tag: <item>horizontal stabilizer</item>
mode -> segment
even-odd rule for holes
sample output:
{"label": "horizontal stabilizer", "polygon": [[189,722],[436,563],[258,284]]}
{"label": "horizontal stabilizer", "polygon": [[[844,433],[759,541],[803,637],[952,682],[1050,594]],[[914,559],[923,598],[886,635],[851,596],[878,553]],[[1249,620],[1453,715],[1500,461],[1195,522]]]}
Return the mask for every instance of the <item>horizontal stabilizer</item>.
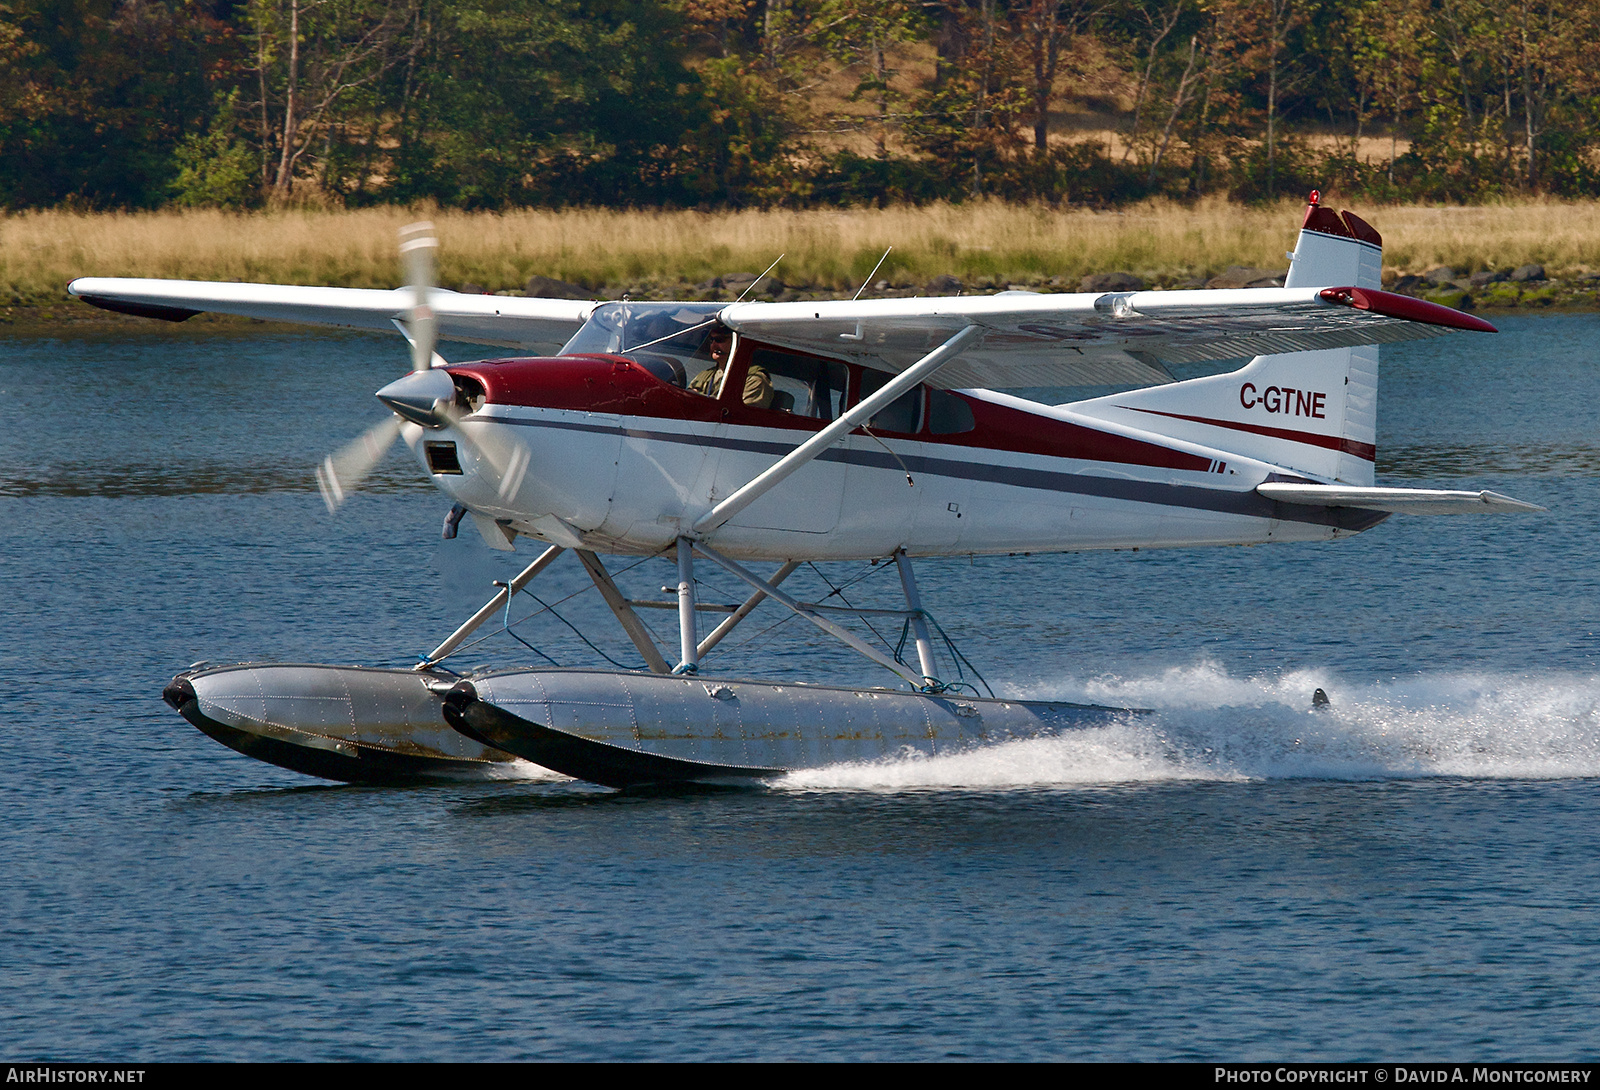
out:
{"label": "horizontal stabilizer", "polygon": [[1443,515],[1454,514],[1544,512],[1544,507],[1515,499],[1492,491],[1466,491],[1377,487],[1356,487],[1287,483],[1263,483],[1255,489],[1260,495],[1275,501],[1313,506],[1358,508],[1404,514]]}

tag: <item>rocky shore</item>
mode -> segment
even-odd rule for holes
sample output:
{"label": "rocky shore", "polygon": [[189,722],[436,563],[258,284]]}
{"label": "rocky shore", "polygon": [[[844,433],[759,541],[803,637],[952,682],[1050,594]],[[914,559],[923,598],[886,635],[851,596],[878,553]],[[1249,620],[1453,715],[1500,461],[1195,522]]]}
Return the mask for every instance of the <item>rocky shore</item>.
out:
{"label": "rocky shore", "polygon": [[1550,278],[1542,265],[1528,264],[1512,269],[1480,270],[1469,273],[1443,266],[1435,268],[1424,274],[1399,276],[1384,285],[1388,289],[1459,309],[1487,309],[1491,310],[1556,308],[1578,309],[1595,307],[1600,289],[1600,273],[1588,273],[1569,278]]}

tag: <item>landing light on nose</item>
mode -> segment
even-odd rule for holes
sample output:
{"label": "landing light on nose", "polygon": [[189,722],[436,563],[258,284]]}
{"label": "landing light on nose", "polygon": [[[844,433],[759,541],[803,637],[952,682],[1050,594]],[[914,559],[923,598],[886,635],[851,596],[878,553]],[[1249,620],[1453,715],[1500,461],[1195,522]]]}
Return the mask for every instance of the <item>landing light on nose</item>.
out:
{"label": "landing light on nose", "polygon": [[449,373],[439,368],[423,371],[414,371],[388,384],[376,393],[377,398],[402,418],[432,428],[442,427],[448,422],[444,410],[454,401],[455,385]]}

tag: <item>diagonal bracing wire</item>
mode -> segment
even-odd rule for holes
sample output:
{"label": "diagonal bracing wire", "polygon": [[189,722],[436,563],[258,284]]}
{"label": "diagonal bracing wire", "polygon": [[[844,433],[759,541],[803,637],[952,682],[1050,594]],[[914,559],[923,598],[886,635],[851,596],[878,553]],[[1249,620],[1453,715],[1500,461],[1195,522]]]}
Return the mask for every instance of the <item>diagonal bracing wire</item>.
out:
{"label": "diagonal bracing wire", "polygon": [[[507,603],[506,620],[501,629],[492,631],[475,639],[465,642],[447,655],[441,657],[441,662],[446,658],[452,657],[495,637],[502,631],[510,634],[520,642],[527,643],[512,633],[511,629],[537,617],[546,612],[555,613],[555,607],[562,605],[586,593],[596,590],[595,586],[591,583],[568,594],[552,603],[547,603],[530,593],[524,588],[523,592],[526,593],[541,605],[541,609],[526,615],[514,621],[509,620],[510,599]],[[624,574],[656,557],[652,555],[641,558],[615,574]],[[556,614],[563,623],[577,631],[570,623]],[[534,648],[540,655],[548,660],[548,656]],[[587,639],[578,633],[579,637],[587,643]],[[608,656],[604,656],[604,652],[599,652],[610,661]]]}

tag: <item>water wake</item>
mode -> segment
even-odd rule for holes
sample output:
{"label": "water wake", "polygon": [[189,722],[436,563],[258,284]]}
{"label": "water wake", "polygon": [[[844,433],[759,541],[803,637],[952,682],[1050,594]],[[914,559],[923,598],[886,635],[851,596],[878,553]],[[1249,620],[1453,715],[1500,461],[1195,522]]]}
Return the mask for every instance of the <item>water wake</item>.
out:
{"label": "water wake", "polygon": [[488,770],[487,779],[494,781],[520,781],[536,783],[549,782],[569,782],[572,778],[522,759],[518,758]]}
{"label": "water wake", "polygon": [[[1569,674],[1524,675],[1477,673],[1433,674],[1382,682],[1346,682],[1331,673],[1311,670],[1256,677],[1236,677],[1209,662],[1148,675],[1043,683],[1016,696],[1152,709],[1109,726],[1048,738],[1008,743],[947,757],[918,757],[833,767],[789,775],[783,786],[804,790],[1030,786],[1194,780],[1231,781],[1306,778],[1363,779],[1458,777],[1497,779],[1562,779],[1600,776],[1600,677]],[[1319,686],[1331,695],[1329,707],[1312,711],[1311,696]]]}

